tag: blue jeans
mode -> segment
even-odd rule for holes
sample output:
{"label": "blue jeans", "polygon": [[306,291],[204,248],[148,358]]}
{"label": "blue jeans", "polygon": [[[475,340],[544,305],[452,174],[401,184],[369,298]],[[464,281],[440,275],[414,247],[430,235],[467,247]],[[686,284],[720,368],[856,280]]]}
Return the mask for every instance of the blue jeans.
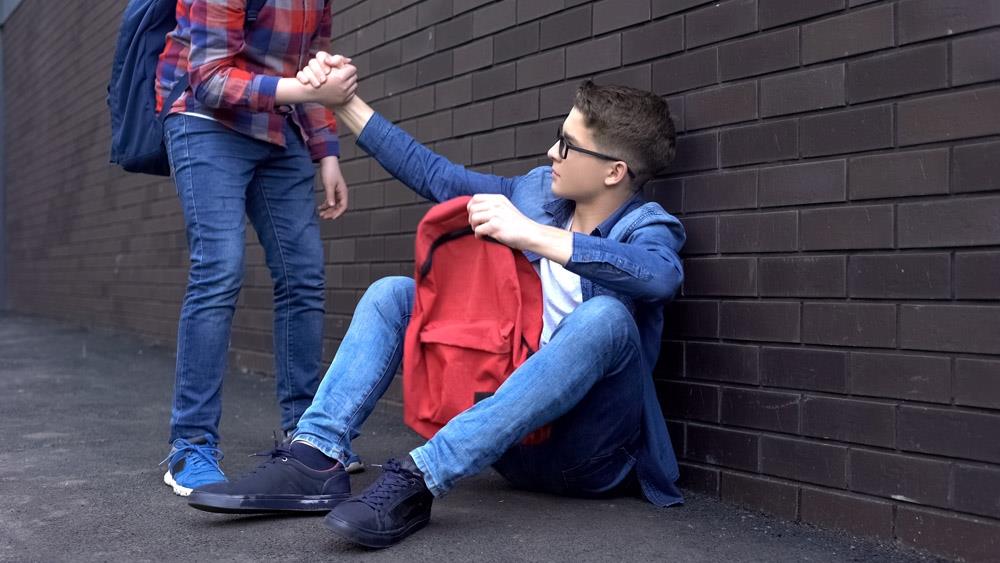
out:
{"label": "blue jeans", "polygon": [[[559,324],[549,343],[523,363],[493,395],[455,417],[423,445],[409,452],[435,496],[445,494],[457,481],[492,465],[515,486],[560,494],[590,496],[602,494],[616,487],[629,475],[635,463],[641,423],[642,393],[638,328],[623,303],[611,297],[597,296],[583,303]],[[351,454],[351,442],[392,380],[401,360],[404,337],[414,299],[414,281],[405,277],[389,277],[372,284],[359,302],[347,333],[313,401],[300,420],[295,438],[312,444],[329,456],[345,462]],[[539,445],[518,444],[530,431],[549,423],[553,425],[550,439]]]}
{"label": "blue jeans", "polygon": [[226,368],[232,321],[243,279],[246,217],[250,219],[262,246],[274,286],[274,349],[277,395],[281,413],[281,424],[286,431],[293,428],[316,392],[322,359],[322,339],[324,308],[324,278],[323,255],[314,196],[315,169],[302,138],[292,123],[286,123],[287,148],[274,145],[237,133],[216,122],[186,115],[171,115],[165,122],[165,139],[178,196],[183,208],[191,265],[178,328],[176,374],[171,423],[171,440],[210,434],[217,438],[221,411],[221,385]]}

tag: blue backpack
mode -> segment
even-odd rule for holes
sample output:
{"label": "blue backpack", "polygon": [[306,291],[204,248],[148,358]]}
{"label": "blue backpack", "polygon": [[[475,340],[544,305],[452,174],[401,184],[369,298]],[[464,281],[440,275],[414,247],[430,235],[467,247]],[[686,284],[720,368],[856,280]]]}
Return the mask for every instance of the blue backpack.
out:
{"label": "blue backpack", "polygon": [[[156,113],[156,70],[159,57],[166,44],[166,35],[176,27],[175,11],[177,0],[129,0],[124,13],[117,40],[107,101],[110,110],[112,141],[109,162],[120,165],[125,171],[170,176],[170,170],[166,149],[163,142],[163,122],[173,104],[188,87],[188,79],[186,75],[180,79],[166,98],[161,112]],[[255,21],[266,0],[247,0],[245,29]]]}

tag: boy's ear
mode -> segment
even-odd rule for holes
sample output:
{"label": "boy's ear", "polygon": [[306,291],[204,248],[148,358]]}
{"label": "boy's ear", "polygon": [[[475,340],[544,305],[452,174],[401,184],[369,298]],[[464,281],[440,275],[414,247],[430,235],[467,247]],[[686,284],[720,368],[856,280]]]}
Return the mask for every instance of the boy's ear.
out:
{"label": "boy's ear", "polygon": [[604,182],[606,187],[614,187],[622,184],[627,177],[627,167],[624,163],[619,161],[619,162],[610,163],[610,166]]}

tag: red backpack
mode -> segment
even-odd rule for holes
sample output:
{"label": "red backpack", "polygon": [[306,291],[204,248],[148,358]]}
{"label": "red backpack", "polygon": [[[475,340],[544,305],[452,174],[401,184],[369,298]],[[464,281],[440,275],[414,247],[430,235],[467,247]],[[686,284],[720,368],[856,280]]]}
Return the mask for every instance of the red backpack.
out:
{"label": "red backpack", "polygon": [[[523,254],[495,241],[475,238],[468,221],[467,204],[471,197],[464,196],[433,206],[418,225],[415,243],[415,296],[413,312],[405,334],[403,364],[404,418],[407,425],[423,437],[430,438],[453,417],[495,392],[502,382],[538,348],[542,325],[542,299],[540,278]],[[530,434],[524,443],[539,443],[549,434],[547,426]]]}

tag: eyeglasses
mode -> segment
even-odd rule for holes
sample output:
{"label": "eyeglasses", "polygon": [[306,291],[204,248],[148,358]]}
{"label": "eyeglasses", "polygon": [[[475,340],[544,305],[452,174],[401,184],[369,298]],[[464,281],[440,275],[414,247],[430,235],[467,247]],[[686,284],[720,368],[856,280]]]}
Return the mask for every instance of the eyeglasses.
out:
{"label": "eyeglasses", "polygon": [[635,179],[635,175],[627,163],[621,159],[579,147],[572,144],[565,137],[561,128],[557,131],[557,139],[559,144],[558,151],[561,159],[567,159],[570,150],[589,155],[604,160],[616,162],[620,161],[625,163],[627,173],[630,179]]}

